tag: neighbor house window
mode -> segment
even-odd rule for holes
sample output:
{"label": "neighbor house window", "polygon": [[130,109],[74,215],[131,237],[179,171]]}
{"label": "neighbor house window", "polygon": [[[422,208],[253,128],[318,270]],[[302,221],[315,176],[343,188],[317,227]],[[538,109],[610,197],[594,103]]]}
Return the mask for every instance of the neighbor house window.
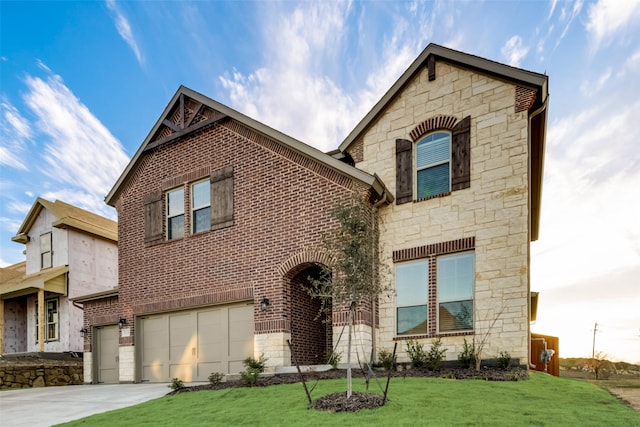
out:
{"label": "neighbor house window", "polygon": [[450,168],[451,144],[451,135],[447,132],[436,132],[425,137],[418,142],[416,152],[416,198],[421,199],[449,192],[451,191]]}
{"label": "neighbor house window", "polygon": [[209,180],[194,183],[191,187],[191,197],[192,201],[191,205],[192,213],[192,224],[193,234],[211,229],[211,184]]}
{"label": "neighbor house window", "polygon": [[40,249],[41,269],[50,268],[52,267],[52,233],[50,232],[44,234],[40,236]]}
{"label": "neighbor house window", "polygon": [[465,252],[456,254],[441,256],[437,258],[438,328],[439,332],[449,332],[473,330],[473,301],[475,270],[474,266],[475,262],[474,252]]}
{"label": "neighbor house window", "polygon": [[[58,340],[59,336],[59,329],[58,298],[54,299],[45,300],[45,319],[46,323],[45,330],[45,341],[49,341]],[[38,306],[36,301],[36,341],[39,341],[39,329]]]}
{"label": "neighbor house window", "polygon": [[428,262],[424,260],[410,262],[400,263],[396,265],[397,316],[397,335],[409,335],[428,334]]}
{"label": "neighbor house window", "polygon": [[184,188],[180,188],[175,190],[168,192],[166,197],[167,203],[167,239],[170,240],[184,237]]}

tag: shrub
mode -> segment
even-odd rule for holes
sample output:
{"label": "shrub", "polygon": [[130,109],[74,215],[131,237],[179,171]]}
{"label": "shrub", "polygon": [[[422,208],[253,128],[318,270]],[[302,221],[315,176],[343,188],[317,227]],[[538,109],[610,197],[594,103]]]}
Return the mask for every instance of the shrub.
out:
{"label": "shrub", "polygon": [[498,368],[502,369],[506,369],[509,368],[511,361],[511,357],[509,353],[505,351],[501,351],[498,356],[497,359],[497,364]]}
{"label": "shrub", "polygon": [[476,353],[474,344],[469,344],[465,338],[462,352],[458,356],[458,361],[460,362],[461,366],[465,368],[469,368],[475,366],[476,360]]}
{"label": "shrub", "polygon": [[381,365],[385,370],[385,371],[396,370],[396,361],[394,355],[389,351],[385,349],[381,349],[378,354],[378,359]]}
{"label": "shrub", "polygon": [[427,356],[424,350],[424,345],[413,340],[409,340],[407,343],[407,352],[411,361],[412,367],[416,368],[420,368],[424,367],[426,362]]}
{"label": "shrub", "polygon": [[426,360],[425,361],[426,365],[429,370],[434,370],[438,369],[440,362],[443,360],[446,353],[446,349],[442,347],[442,343],[441,338],[437,338],[437,339],[433,341],[426,356]]}
{"label": "shrub", "polygon": [[180,389],[184,387],[184,385],[183,381],[178,378],[173,378],[169,386],[172,390],[176,390]]}
{"label": "shrub", "polygon": [[336,352],[332,350],[328,350],[327,353],[327,363],[331,365],[333,369],[336,369],[342,357],[342,352]]}
{"label": "shrub", "polygon": [[251,387],[257,384],[257,380],[260,375],[264,371],[266,359],[263,354],[257,359],[250,357],[245,359],[243,363],[245,367],[245,371],[240,372],[241,380],[245,385]]}
{"label": "shrub", "polygon": [[208,379],[211,385],[215,386],[221,383],[224,377],[224,374],[218,372],[214,372],[209,375]]}

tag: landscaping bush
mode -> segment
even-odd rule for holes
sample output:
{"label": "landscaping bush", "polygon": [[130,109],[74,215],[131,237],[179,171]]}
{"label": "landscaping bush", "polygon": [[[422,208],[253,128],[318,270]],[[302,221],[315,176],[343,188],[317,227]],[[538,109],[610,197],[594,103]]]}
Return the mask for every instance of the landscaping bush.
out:
{"label": "landscaping bush", "polygon": [[427,354],[425,353],[423,344],[413,340],[409,340],[406,345],[408,346],[406,350],[410,358],[412,367],[417,368],[421,368],[425,366],[427,358]]}
{"label": "landscaping bush", "polygon": [[476,360],[476,353],[474,344],[469,344],[465,338],[462,352],[458,356],[458,361],[460,362],[461,366],[465,368],[469,368],[475,366]]}
{"label": "landscaping bush", "polygon": [[208,378],[209,381],[211,385],[215,385],[213,386],[220,384],[224,378],[224,374],[217,372],[213,372],[215,373],[210,374]]}
{"label": "landscaping bush", "polygon": [[397,367],[395,358],[393,354],[389,351],[385,349],[381,349],[378,353],[378,358],[379,362],[386,372],[391,370],[395,371]]}
{"label": "landscaping bush", "polygon": [[181,389],[185,386],[184,385],[183,381],[178,378],[173,378],[169,386],[172,390],[176,390]]}
{"label": "landscaping bush", "polygon": [[497,359],[497,367],[501,369],[508,369],[510,365],[511,361],[511,357],[509,353],[505,351],[501,351],[498,356]]}
{"label": "landscaping bush", "polygon": [[441,338],[437,338],[437,339],[433,341],[426,356],[425,362],[426,366],[429,370],[437,370],[446,353],[446,349],[442,347],[442,343]]}
{"label": "landscaping bush", "polygon": [[245,359],[243,363],[245,367],[245,371],[240,372],[241,379],[243,383],[247,386],[251,387],[257,384],[257,381],[260,375],[264,371],[266,359],[263,354],[257,359],[250,357]]}
{"label": "landscaping bush", "polygon": [[333,369],[336,369],[342,357],[342,352],[336,352],[332,350],[328,350],[327,353],[327,363],[331,365]]}

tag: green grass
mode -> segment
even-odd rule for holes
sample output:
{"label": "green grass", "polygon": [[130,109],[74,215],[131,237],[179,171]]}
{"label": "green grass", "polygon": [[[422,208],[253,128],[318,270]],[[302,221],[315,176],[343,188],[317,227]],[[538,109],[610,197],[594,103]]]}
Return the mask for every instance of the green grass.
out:
{"label": "green grass", "polygon": [[[357,413],[331,413],[309,409],[304,391],[300,384],[193,392],[164,397],[131,407],[92,416],[62,425],[69,426],[138,426],[253,425],[258,426],[287,425],[396,426],[400,425],[473,426],[640,426],[640,414],[621,403],[605,390],[587,382],[532,373],[529,380],[516,382],[489,382],[481,380],[453,380],[430,378],[392,378],[389,391],[389,402],[384,407],[374,410],[364,410]],[[334,392],[346,390],[345,380],[320,381],[311,394],[314,399]],[[354,379],[354,391],[364,391],[364,380]]]}

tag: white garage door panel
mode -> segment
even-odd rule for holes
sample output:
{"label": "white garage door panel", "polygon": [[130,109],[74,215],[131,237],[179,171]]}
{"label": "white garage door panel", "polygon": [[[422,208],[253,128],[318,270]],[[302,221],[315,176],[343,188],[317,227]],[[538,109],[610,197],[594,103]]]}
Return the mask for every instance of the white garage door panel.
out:
{"label": "white garage door panel", "polygon": [[187,312],[169,315],[169,372],[170,378],[178,378],[184,381],[193,381],[193,376],[192,361],[196,346],[196,341],[195,331],[193,327],[193,313]]}
{"label": "white garage door panel", "polygon": [[225,306],[158,315],[141,319],[142,381],[159,382],[167,382],[174,378],[178,378],[184,381],[207,381],[210,374],[214,372],[229,373],[238,373],[244,369],[242,362],[245,358],[253,356],[254,325],[253,318],[253,305],[241,305]]}
{"label": "white garage door panel", "polygon": [[167,330],[168,326],[168,316],[164,315],[158,315],[143,319],[140,326],[141,344],[143,349],[141,361],[142,365],[142,378],[145,381],[158,382],[165,382],[169,374],[168,370],[169,352],[169,343]]}
{"label": "white garage door panel", "polygon": [[253,356],[253,325],[253,306],[230,307],[228,311],[229,317],[229,359],[228,366],[229,372],[239,372],[245,369],[242,362],[248,357]]}

